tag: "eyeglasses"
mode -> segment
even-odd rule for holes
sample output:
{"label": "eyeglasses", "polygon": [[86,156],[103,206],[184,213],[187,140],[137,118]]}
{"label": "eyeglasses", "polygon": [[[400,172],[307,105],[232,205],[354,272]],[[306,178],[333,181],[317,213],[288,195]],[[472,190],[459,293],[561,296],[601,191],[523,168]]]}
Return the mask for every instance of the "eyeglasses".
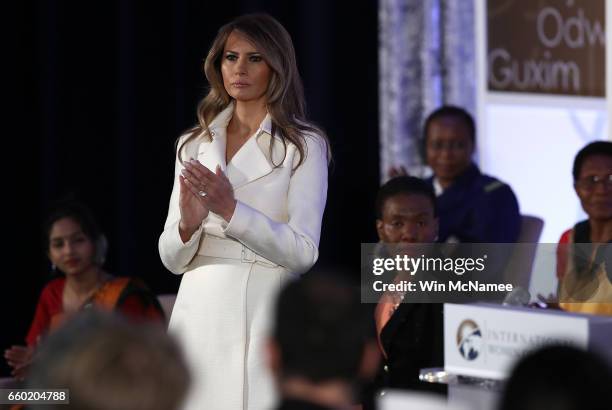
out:
{"label": "eyeglasses", "polygon": [[468,143],[464,141],[449,141],[445,142],[441,141],[430,141],[427,145],[428,148],[434,151],[441,151],[445,149],[451,151],[462,151],[467,149]]}
{"label": "eyeglasses", "polygon": [[612,174],[604,176],[593,175],[582,178],[575,181],[575,185],[579,188],[586,190],[593,190],[597,184],[601,183],[607,188],[612,188]]}

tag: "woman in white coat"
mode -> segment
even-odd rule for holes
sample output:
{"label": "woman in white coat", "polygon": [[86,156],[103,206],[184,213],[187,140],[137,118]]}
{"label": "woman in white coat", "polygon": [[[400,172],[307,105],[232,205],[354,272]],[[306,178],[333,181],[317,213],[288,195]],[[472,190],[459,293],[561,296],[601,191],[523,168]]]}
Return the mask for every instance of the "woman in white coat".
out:
{"label": "woman in white coat", "polygon": [[178,140],[174,183],[167,220],[159,242],[159,251],[164,265],[172,272],[183,276],[168,330],[177,336],[184,349],[194,380],[185,409],[263,409],[272,407],[276,396],[272,380],[265,365],[264,349],[272,299],[286,280],[308,270],[317,260],[321,224],[326,200],[329,153],[328,142],[322,131],[306,120],[302,85],[290,36],[280,23],[268,15],[257,14],[240,17],[221,28],[206,58],[204,69],[211,90],[198,106],[198,125]]}

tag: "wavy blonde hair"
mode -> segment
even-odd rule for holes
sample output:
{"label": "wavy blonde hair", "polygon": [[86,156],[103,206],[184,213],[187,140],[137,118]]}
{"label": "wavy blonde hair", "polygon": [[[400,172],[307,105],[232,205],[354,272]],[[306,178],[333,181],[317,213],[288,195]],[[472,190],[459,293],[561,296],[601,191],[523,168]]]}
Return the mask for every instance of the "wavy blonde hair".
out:
{"label": "wavy blonde hair", "polygon": [[[224,86],[221,68],[224,46],[231,32],[237,31],[251,41],[271,69],[271,76],[266,93],[267,109],[272,119],[272,133],[279,132],[285,149],[288,141],[297,146],[301,158],[295,168],[302,164],[307,154],[304,133],[318,134],[324,141],[329,162],[331,156],[327,137],[321,129],[307,120],[303,87],[297,66],[294,47],[289,33],[276,19],[266,14],[247,14],[239,17],[220,28],[204,62],[204,72],[210,86],[209,92],[199,103],[197,109],[198,124],[188,131],[188,136],[178,148],[179,158],[182,162],[180,154],[182,146],[203,133],[210,138],[209,124],[219,113],[229,105],[232,101]],[[271,139],[270,151],[271,153],[275,139]]]}

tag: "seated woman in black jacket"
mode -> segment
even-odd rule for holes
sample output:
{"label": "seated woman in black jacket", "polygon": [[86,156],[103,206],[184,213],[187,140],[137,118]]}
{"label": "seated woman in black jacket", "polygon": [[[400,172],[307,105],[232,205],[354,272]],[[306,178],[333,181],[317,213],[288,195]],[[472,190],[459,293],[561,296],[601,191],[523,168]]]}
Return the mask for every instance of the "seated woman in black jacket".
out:
{"label": "seated woman in black jacket", "polygon": [[[380,347],[384,360],[375,382],[375,391],[387,388],[398,388],[445,392],[445,386],[426,383],[419,381],[419,372],[422,368],[443,366],[443,305],[438,303],[401,303],[403,295],[396,293],[386,293],[376,307],[375,318]],[[435,195],[430,185],[421,179],[405,176],[392,179],[382,186],[378,193],[376,204],[377,218],[376,225],[379,238],[382,243],[391,244],[410,253],[410,248],[415,244],[430,244],[436,241],[438,233],[438,221]]]}

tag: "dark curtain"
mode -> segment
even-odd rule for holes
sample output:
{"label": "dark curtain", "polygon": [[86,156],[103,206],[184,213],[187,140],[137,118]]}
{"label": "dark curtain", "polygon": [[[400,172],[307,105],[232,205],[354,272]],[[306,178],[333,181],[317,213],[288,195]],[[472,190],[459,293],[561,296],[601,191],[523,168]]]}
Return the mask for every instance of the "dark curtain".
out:
{"label": "dark curtain", "polygon": [[42,244],[41,225],[50,203],[69,194],[91,206],[111,244],[105,268],[116,274],[142,277],[156,293],[176,292],[180,279],[165,270],[158,256],[157,243],[166,215],[173,179],[174,142],[181,132],[195,123],[195,106],[208,87],[202,72],[202,62],[218,28],[234,16],[248,12],[267,12],[278,18],[293,36],[311,119],[329,132],[334,158],[320,248],[319,268],[343,267],[359,275],[359,242],[373,241],[373,202],[378,180],[377,1],[346,2],[318,0],[133,1],[119,0],[105,2],[42,0],[38,2],[15,2],[3,6],[4,64],[11,74],[5,76],[4,145],[4,214],[9,223],[2,286],[2,329],[0,333],[0,348],[23,342],[40,290],[49,277],[49,264]]}

